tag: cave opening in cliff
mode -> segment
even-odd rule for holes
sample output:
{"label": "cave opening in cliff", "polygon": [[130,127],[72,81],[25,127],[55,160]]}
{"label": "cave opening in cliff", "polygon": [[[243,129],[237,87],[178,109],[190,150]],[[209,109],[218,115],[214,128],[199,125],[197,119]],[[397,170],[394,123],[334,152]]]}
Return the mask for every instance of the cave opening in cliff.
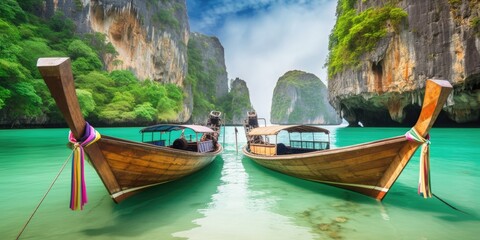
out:
{"label": "cave opening in cliff", "polygon": [[[465,81],[462,87],[461,86],[461,91],[465,91],[470,92],[474,95],[476,95],[478,91],[479,89],[480,91],[480,73],[478,74],[474,74],[471,76],[465,79]],[[458,91],[458,86],[457,87],[456,85],[455,90]],[[480,102],[480,99],[479,100]]]}
{"label": "cave opening in cliff", "polygon": [[372,108],[368,109],[357,109],[355,112],[358,118],[358,122],[362,124],[362,126],[367,127],[397,127],[402,125],[397,122],[393,121],[390,116],[388,110],[384,109],[375,108]]}
{"label": "cave opening in cliff", "polygon": [[[402,123],[401,125],[406,127],[415,125],[417,121],[421,111],[421,107],[417,105],[409,105],[404,108],[405,116],[405,118]],[[434,127],[451,127],[458,126],[458,123],[449,118],[447,113],[443,110],[441,110],[433,126]],[[468,124],[462,124],[462,127],[478,126],[478,123],[470,123]]]}
{"label": "cave opening in cliff", "polygon": [[402,125],[406,127],[413,126],[414,126],[417,121],[421,111],[421,107],[417,105],[413,105],[412,104],[405,106],[404,109],[403,109],[405,117],[402,122]]}
{"label": "cave opening in cliff", "polygon": [[382,78],[383,74],[383,69],[382,65],[383,61],[378,61],[380,62],[373,62],[372,65],[372,70],[374,77],[374,83],[375,91],[382,94],[383,90]]}
{"label": "cave opening in cliff", "polygon": [[[458,127],[459,125],[459,123],[457,123],[449,117],[447,113],[443,110],[441,110],[433,126],[434,127]],[[462,128],[463,127],[479,126],[477,124],[473,123],[468,123],[466,124],[461,124]]]}

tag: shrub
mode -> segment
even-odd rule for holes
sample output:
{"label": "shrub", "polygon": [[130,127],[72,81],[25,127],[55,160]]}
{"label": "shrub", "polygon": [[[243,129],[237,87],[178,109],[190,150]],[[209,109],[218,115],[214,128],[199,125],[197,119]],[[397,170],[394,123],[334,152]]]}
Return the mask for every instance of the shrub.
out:
{"label": "shrub", "polygon": [[402,9],[391,6],[386,6],[379,8],[370,8],[358,14],[354,8],[354,2],[350,0],[340,0],[337,12],[337,21],[330,35],[329,42],[329,55],[327,59],[328,72],[329,78],[348,67],[356,67],[360,62],[360,57],[364,54],[374,49],[378,41],[384,37],[387,33],[387,23],[389,23],[395,28],[399,25],[401,21],[407,17],[407,13]]}
{"label": "shrub", "polygon": [[93,101],[93,96],[91,92],[83,89],[77,89],[76,92],[81,109],[82,114],[84,117],[88,117],[90,113],[94,110],[96,105],[94,99]]}

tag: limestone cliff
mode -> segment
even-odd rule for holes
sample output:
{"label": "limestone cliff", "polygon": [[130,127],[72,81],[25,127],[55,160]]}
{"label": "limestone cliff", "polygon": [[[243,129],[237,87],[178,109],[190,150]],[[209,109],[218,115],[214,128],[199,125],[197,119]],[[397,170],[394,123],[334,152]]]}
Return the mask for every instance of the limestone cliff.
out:
{"label": "limestone cliff", "polygon": [[227,124],[242,125],[244,120],[246,116],[247,111],[253,110],[253,108],[250,99],[249,90],[244,80],[237,78],[231,82],[231,89],[229,93],[230,107],[230,111],[227,111]]}
{"label": "limestone cliff", "polygon": [[[421,105],[425,81],[430,78],[450,80],[455,89],[436,123],[443,124],[469,123],[477,126],[480,122],[480,4],[474,0],[466,1],[441,0],[421,1],[412,0],[396,1],[383,0],[367,1],[356,0],[351,2],[357,16],[373,9],[382,9],[392,4],[406,12],[406,16],[398,25],[392,21],[385,21],[385,33],[381,39],[375,42],[373,49],[369,49],[358,56],[359,61],[336,72],[330,70],[335,68],[334,60],[329,62],[329,77],[329,94],[331,103],[351,125],[356,125],[360,122],[366,126],[412,125],[416,121]],[[335,47],[340,45],[342,41],[356,40],[372,36],[371,32],[349,39],[335,39],[346,20],[347,1],[340,0],[337,9],[337,22],[330,39],[330,56],[334,55]],[[358,22],[356,26],[350,26],[349,31],[359,30]],[[374,34],[382,34],[380,30]]]}
{"label": "limestone cliff", "polygon": [[270,121],[275,124],[340,124],[342,121],[328,101],[328,93],[327,88],[321,80],[313,74],[295,70],[286,73],[281,77],[278,80],[274,90],[270,115]]}
{"label": "limestone cliff", "polygon": [[[187,47],[189,36],[189,27],[185,0],[176,1],[172,0],[153,1],[149,0],[63,0],[46,0],[44,12],[45,17],[53,15],[54,11],[61,11],[67,16],[74,20],[79,33],[99,32],[105,34],[108,41],[112,43],[119,54],[116,62],[111,59],[103,59],[107,64],[107,70],[120,69],[128,69],[135,73],[138,78],[155,80],[164,83],[173,83],[184,88],[184,82],[187,72]],[[189,119],[192,111],[191,104],[187,98],[184,111],[177,120],[183,122]]]}
{"label": "limestone cliff", "polygon": [[194,32],[190,34],[189,44],[194,45],[193,47],[199,51],[203,72],[209,76],[205,79],[200,79],[201,81],[198,85],[200,91],[204,93],[211,93],[210,97],[214,102],[228,93],[228,80],[224,56],[224,49],[217,37],[209,36]]}
{"label": "limestone cliff", "polygon": [[220,99],[226,96],[228,92],[228,80],[224,57],[224,49],[218,38],[204,35],[199,33],[191,33],[188,45],[188,61],[189,67],[187,76],[186,85],[191,85],[194,103],[192,117],[190,121],[196,123],[204,122],[210,111],[216,106],[220,104]]}

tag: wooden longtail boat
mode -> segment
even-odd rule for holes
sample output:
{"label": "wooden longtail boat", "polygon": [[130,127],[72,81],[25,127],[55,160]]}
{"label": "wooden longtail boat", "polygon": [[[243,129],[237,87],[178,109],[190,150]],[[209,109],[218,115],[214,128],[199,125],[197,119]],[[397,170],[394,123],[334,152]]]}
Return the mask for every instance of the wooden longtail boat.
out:
{"label": "wooden longtail boat", "polygon": [[[159,125],[142,129],[142,133],[153,133],[158,131],[164,135],[171,131],[189,129],[197,133],[205,135],[208,139],[187,141],[181,137],[169,143],[160,139],[144,142],[137,142],[115,138],[103,135],[98,141],[86,147],[85,151],[89,157],[91,163],[103,182],[112,199],[117,203],[137,192],[148,187],[172,181],[196,172],[211,163],[224,148],[216,142],[220,128],[220,114],[212,111],[207,127],[196,125]],[[69,58],[39,58],[37,66],[57,105],[64,117],[74,137],[79,140],[85,134],[86,124],[81,112],[75,90],[74,82]],[[210,127],[214,127],[218,131],[213,131]]]}
{"label": "wooden longtail boat", "polygon": [[[292,142],[287,146],[283,146],[276,143],[269,143],[267,136],[273,135],[276,137],[279,132],[283,130],[289,132],[323,132],[328,134],[328,130],[305,125],[289,126],[276,126],[258,127],[258,122],[255,113],[249,113],[249,117],[245,121],[245,126],[248,144],[242,149],[244,154],[257,163],[265,167],[285,174],[304,179],[323,183],[357,192],[380,200],[384,198],[421,143],[408,141],[405,136],[401,136],[334,149],[329,149],[329,141],[308,141]],[[422,110],[419,117],[413,128],[420,136],[426,137],[453,88],[448,81],[438,80],[427,80]]]}

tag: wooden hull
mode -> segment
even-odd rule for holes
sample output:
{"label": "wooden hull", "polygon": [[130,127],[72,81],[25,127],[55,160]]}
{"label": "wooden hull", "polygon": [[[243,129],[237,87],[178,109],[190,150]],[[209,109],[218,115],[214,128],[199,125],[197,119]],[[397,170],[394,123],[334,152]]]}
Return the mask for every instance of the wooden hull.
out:
{"label": "wooden hull", "polygon": [[[218,154],[223,150],[219,145],[216,152],[201,153],[179,150],[167,147],[160,147],[149,144],[128,141],[107,136],[103,136],[97,143],[106,163],[108,164],[119,187],[115,189],[108,189],[112,199],[118,202],[129,196],[133,193],[144,188],[176,180],[180,178],[191,174],[200,170],[212,162]],[[102,172],[97,173],[102,174]]]}
{"label": "wooden hull", "polygon": [[[404,136],[384,140],[361,144],[347,147],[292,155],[270,156],[262,156],[250,153],[244,148],[243,153],[257,163],[265,167],[285,174],[304,179],[323,183],[350,190],[381,200],[386,194],[391,186],[382,181],[389,169],[396,168],[401,168],[403,171],[403,166],[399,166],[399,152],[407,145],[410,150],[402,157],[410,159],[419,145],[407,141]],[[401,171],[394,177],[397,178]]]}
{"label": "wooden hull", "polygon": [[[267,168],[296,177],[319,182],[354,191],[381,200],[383,199],[420,145],[416,142],[409,141],[403,136],[340,148],[300,154],[266,156],[250,152],[247,147],[243,148],[243,153],[257,163]],[[449,82],[440,80],[427,80],[426,89],[421,113],[414,128],[421,136],[426,137],[453,88]]]}

